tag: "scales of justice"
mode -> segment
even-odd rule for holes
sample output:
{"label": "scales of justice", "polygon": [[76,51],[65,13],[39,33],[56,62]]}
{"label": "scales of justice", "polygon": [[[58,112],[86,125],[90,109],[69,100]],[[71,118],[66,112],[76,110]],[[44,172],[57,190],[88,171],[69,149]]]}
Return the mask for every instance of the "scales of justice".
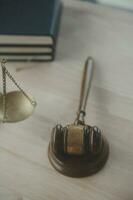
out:
{"label": "scales of justice", "polygon": [[[2,78],[2,85],[3,93],[0,93],[0,122],[6,123],[7,122],[18,122],[24,120],[33,114],[33,112],[36,106],[36,101],[22,89],[10,73],[7,69],[5,65],[6,65],[6,60],[4,59],[3,58],[1,62]],[[13,82],[18,89],[18,90],[7,92],[7,77]]]}

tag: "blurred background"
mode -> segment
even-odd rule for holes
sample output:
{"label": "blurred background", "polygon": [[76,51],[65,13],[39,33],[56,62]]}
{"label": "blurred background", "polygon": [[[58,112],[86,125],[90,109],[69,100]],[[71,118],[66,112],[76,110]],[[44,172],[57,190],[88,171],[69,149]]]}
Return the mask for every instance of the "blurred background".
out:
{"label": "blurred background", "polygon": [[128,10],[133,11],[133,0],[81,0],[84,1],[90,1],[91,2],[104,4],[109,5],[114,7],[118,7],[119,8]]}

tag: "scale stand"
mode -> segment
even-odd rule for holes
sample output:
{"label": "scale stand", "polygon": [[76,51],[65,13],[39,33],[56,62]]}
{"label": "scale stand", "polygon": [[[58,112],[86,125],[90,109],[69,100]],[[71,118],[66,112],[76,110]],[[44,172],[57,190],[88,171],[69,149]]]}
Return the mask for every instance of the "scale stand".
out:
{"label": "scale stand", "polygon": [[[6,62],[5,58],[4,60],[3,58],[1,62],[2,74],[3,93],[4,94],[0,94],[0,121],[5,123],[6,122],[16,122],[21,121],[31,116],[36,106],[36,101],[30,96],[25,93],[25,92],[18,84],[6,68],[5,66]],[[19,90],[20,91],[12,91],[7,93],[6,86],[7,86],[6,79],[7,77],[12,81]]]}

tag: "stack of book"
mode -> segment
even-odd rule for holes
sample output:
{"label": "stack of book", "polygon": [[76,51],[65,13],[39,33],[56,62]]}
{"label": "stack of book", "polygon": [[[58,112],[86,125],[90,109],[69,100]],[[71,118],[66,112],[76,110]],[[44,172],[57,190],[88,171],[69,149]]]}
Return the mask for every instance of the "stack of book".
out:
{"label": "stack of book", "polygon": [[35,61],[52,61],[55,57],[55,53],[58,34],[61,14],[62,6],[60,0],[11,0],[1,0],[0,13],[0,57],[12,61],[28,61],[26,60]]}

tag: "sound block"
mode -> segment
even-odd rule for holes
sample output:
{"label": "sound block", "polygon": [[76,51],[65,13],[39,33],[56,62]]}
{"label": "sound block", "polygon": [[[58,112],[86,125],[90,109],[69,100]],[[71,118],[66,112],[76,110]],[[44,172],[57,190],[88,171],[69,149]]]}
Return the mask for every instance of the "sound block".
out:
{"label": "sound block", "polygon": [[103,143],[101,151],[98,155],[94,156],[87,154],[89,155],[83,155],[77,156],[79,155],[58,154],[55,154],[50,144],[49,145],[48,152],[48,156],[51,163],[54,168],[59,172],[67,176],[72,177],[79,178],[89,176],[97,172],[102,169],[102,168],[105,164],[108,158],[109,152],[109,146],[107,141],[104,137],[103,142]]}

